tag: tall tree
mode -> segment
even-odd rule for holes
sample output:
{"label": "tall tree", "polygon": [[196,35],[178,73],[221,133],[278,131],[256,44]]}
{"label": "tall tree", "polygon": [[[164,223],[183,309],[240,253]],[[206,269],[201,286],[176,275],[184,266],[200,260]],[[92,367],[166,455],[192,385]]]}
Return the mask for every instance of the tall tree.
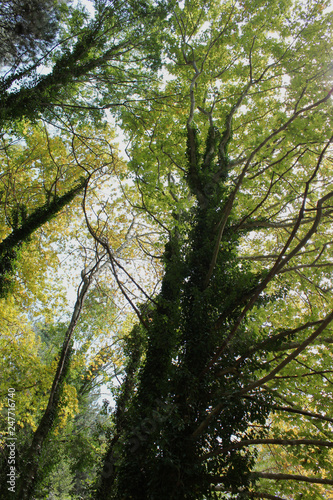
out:
{"label": "tall tree", "polygon": [[[100,118],[106,108],[126,103],[131,94],[146,82],[151,69],[156,69],[160,64],[160,40],[161,23],[166,15],[167,10],[163,2],[137,2],[109,1],[95,1],[95,15],[93,19],[81,10],[71,9],[65,22],[61,25],[56,43],[37,60],[18,68],[14,67],[2,76],[0,89],[1,93],[0,122],[1,127],[12,126],[16,119],[27,118],[33,120],[42,116],[57,122],[61,116],[68,114],[79,116],[90,111]],[[101,103],[101,96],[105,97]]]}
{"label": "tall tree", "polygon": [[[95,17],[91,19],[82,10],[72,9],[68,20],[60,24],[57,43],[30,64],[26,60],[23,68],[14,66],[1,76],[0,101],[0,124],[4,157],[10,160],[7,152],[9,144],[8,135],[14,140],[20,140],[27,135],[29,121],[35,121],[42,116],[49,122],[63,131],[67,126],[72,134],[75,122],[83,118],[87,122],[87,112],[95,123],[99,122],[107,108],[125,106],[132,93],[149,85],[148,81],[153,78],[153,71],[160,63],[159,28],[167,12],[163,4],[154,5],[150,2],[123,2],[95,1]],[[14,230],[1,244],[0,257],[0,296],[4,296],[10,290],[11,278],[19,248],[39,228],[52,218],[78,194],[86,182],[81,177],[74,187],[59,197],[54,184],[46,200],[32,210],[21,202],[17,202],[5,219]],[[27,30],[32,29],[36,15],[41,23],[41,38],[48,31],[51,41],[55,12],[62,10],[57,2],[49,2],[36,10],[33,0],[27,0],[24,4],[13,1],[3,4],[3,20],[9,30],[13,23],[23,23]],[[37,51],[38,47],[34,45],[39,32],[37,28],[37,33],[25,34],[23,39],[27,51]],[[19,41],[12,37],[13,48],[19,50]],[[45,128],[48,144],[52,141],[50,132]],[[34,166],[29,162],[24,166],[25,170]],[[32,156],[36,162],[36,150]],[[6,189],[1,195],[7,197]],[[60,169],[53,160],[55,169]],[[141,36],[144,30],[147,36]]]}
{"label": "tall tree", "polygon": [[[45,120],[74,132],[73,151],[76,166],[88,175],[84,196],[84,215],[93,243],[84,250],[107,256],[113,274],[112,287],[118,286],[139,320],[124,341],[125,368],[120,380],[104,461],[94,493],[96,500],[124,499],[289,498],[295,493],[305,499],[329,497],[332,491],[332,356],[331,199],[333,195],[331,169],[332,137],[331,25],[333,15],[325,10],[328,4],[314,0],[296,6],[291,0],[255,1],[187,0],[175,4],[168,15],[169,31],[163,33],[160,24],[150,30],[156,4],[96,2],[97,14],[93,22],[79,15],[69,23],[59,54],[53,53],[50,74],[38,75],[34,66],[4,78],[3,124],[23,117],[44,116]],[[130,140],[130,173],[120,172],[118,189],[104,181],[105,151],[97,155],[103,168],[90,176],[90,140],[76,132],[77,123],[114,107]],[[162,281],[156,280],[154,293],[139,279],[147,276],[147,261],[157,258],[164,268]],[[136,275],[134,263],[116,253],[131,241],[147,258]],[[163,41],[165,69],[160,87],[151,72],[158,61],[160,34]],[[37,346],[28,341],[18,347],[23,350],[28,343],[30,347],[22,358],[22,371],[30,370]],[[120,192],[134,214],[124,214],[122,204],[111,203]],[[14,210],[7,221],[20,224],[27,214]],[[39,429],[31,448],[31,463],[37,462],[36,442],[43,436]],[[9,329],[1,348],[13,358],[14,347],[8,347]],[[86,369],[85,377],[98,372],[98,362]],[[7,318],[12,321],[14,311],[6,300]],[[98,198],[91,186],[93,180],[101,186]],[[145,226],[145,234],[138,236],[132,228]],[[76,155],[76,140],[87,154]],[[63,459],[63,470],[68,470],[71,457]]]}
{"label": "tall tree", "polygon": [[35,0],[24,0],[22,1],[12,0],[2,2],[0,9],[0,62],[7,65],[12,63],[16,66],[24,61],[35,58],[46,50],[54,40],[57,32],[60,19],[59,2],[55,0],[47,0],[42,3]]}
{"label": "tall tree", "polygon": [[[332,15],[324,13],[325,4],[315,1],[300,5],[295,12],[293,2],[187,2],[175,6],[171,21],[173,34],[166,43],[168,78],[163,95],[137,116],[123,113],[124,126],[133,132],[132,164],[144,209],[167,231],[168,239],[163,257],[165,268],[160,293],[142,309],[135,308],[140,320],[129,339],[127,369],[115,414],[115,432],[110,443],[95,498],[175,499],[276,497],[273,492],[289,492],[280,482],[296,481],[304,498],[319,498],[321,485],[332,485],[329,451],[333,444],[329,413],[332,391],[328,365],[332,357],[329,329],[333,318],[331,292],[330,226],[332,187],[330,160],[332,136],[330,64],[332,53],[329,37]],[[291,449],[287,464],[302,456],[303,473],[267,472],[254,465],[260,449],[264,447]],[[305,467],[309,446],[322,456],[322,477],[315,477],[314,464]],[[108,252],[108,241],[95,238]],[[279,481],[279,486],[266,486],[271,480]],[[295,421],[304,423],[296,434]],[[311,491],[301,488],[311,482]],[[318,396],[318,383],[324,397]]]}
{"label": "tall tree", "polygon": [[25,455],[24,464],[20,472],[20,481],[17,490],[16,497],[24,500],[31,498],[34,489],[39,467],[40,454],[43,449],[45,441],[53,426],[55,420],[59,413],[60,401],[64,384],[70,365],[74,341],[74,331],[82,310],[85,298],[87,294],[94,275],[98,269],[99,261],[92,268],[82,273],[82,281],[79,287],[76,301],[71,319],[65,334],[62,347],[57,364],[57,368],[49,395],[47,406],[36,430],[34,433],[32,441]]}

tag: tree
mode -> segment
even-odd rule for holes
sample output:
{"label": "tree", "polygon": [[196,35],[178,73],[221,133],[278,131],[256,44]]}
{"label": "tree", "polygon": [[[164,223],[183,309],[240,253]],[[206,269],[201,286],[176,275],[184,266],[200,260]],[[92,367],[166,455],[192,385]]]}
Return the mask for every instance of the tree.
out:
{"label": "tree", "polygon": [[[82,396],[91,390],[94,379],[109,381],[108,373],[103,377],[100,372],[110,364],[119,364],[115,356],[117,335],[110,341],[111,322],[106,320],[117,306],[108,300],[109,312],[94,322],[91,307],[89,317],[73,336],[92,277],[96,280],[95,273],[88,272],[89,259],[104,259],[93,248],[89,249],[84,229],[84,220],[80,210],[80,200],[76,200],[47,224],[34,226],[25,239],[19,234],[28,232],[29,222],[39,215],[44,216],[47,209],[63,198],[62,191],[71,191],[70,187],[76,184],[83,171],[89,182],[89,194],[86,193],[86,204],[93,202],[93,211],[97,209],[96,199],[101,200],[98,190],[102,180],[104,190],[109,184],[110,190],[114,190],[115,180],[124,172],[125,164],[118,158],[116,148],[112,145],[113,131],[108,127],[102,127],[92,135],[90,127],[79,127],[74,135],[49,136],[43,124],[25,127],[25,142],[15,143],[4,141],[3,154],[6,166],[2,176],[1,232],[4,237],[0,245],[8,251],[19,247],[16,272],[11,276],[12,286],[11,293],[1,300],[4,324],[1,330],[0,350],[5,360],[4,378],[1,393],[6,395],[8,384],[20,395],[20,409],[17,413],[18,424],[22,431],[17,431],[20,441],[16,466],[19,473],[16,496],[21,499],[27,497],[45,477],[45,470],[51,470],[44,453],[54,442],[53,431],[78,411],[76,393]],[[64,253],[76,253],[75,264],[81,259],[84,266],[81,274],[84,278],[69,326],[52,328],[52,324],[59,321],[57,316],[66,311],[64,304],[58,309],[50,303],[38,310],[36,302],[49,302],[52,294],[42,297],[50,283],[38,282],[38,296],[33,282],[39,277],[38,267],[47,274],[60,272],[65,280],[64,266],[52,254],[53,244]],[[120,219],[125,222],[120,204],[119,194],[112,193],[112,197],[108,202],[108,209],[116,211],[115,220],[103,225],[107,231],[119,258],[130,257],[131,238],[126,230],[123,242],[120,228]],[[39,340],[41,315],[53,340],[53,353],[46,360],[44,355],[39,360],[39,352],[43,347],[45,335]],[[12,222],[12,216],[17,206],[26,207],[26,216],[11,233],[8,221]],[[2,474],[6,480],[6,440],[1,442],[4,455]],[[27,303],[31,309],[28,322],[20,310],[26,309]],[[117,225],[117,235],[111,239],[112,224]],[[66,303],[66,298],[53,289],[59,300]],[[119,338],[125,326],[117,325]],[[7,484],[4,479],[2,495],[6,495]],[[104,276],[97,284],[100,292],[104,281]],[[68,383],[68,379],[77,380],[81,383]],[[13,336],[13,328],[18,328],[17,335]],[[2,434],[6,432],[2,421]],[[44,269],[45,259],[49,267]],[[69,459],[63,466],[74,461]],[[82,411],[89,412],[86,405]],[[8,250],[8,241],[13,244]],[[40,470],[41,463],[46,469]],[[92,345],[97,342],[98,349]],[[78,251],[83,253],[82,260]],[[43,377],[43,384],[38,380]]]}
{"label": "tree", "polygon": [[[93,495],[97,500],[124,499],[286,498],[296,494],[305,499],[329,497],[332,491],[332,355],[331,200],[333,195],[331,169],[332,137],[331,27],[333,14],[325,11],[327,4],[314,0],[296,6],[290,1],[186,1],[173,6],[168,15],[169,32],[162,32],[164,72],[160,79],[145,79],[151,72],[139,72],[145,83],[138,85],[132,99],[124,98],[124,87],[114,93],[112,104],[106,92],[122,76],[138,74],[137,47],[144,52],[148,45],[139,38],[148,29],[141,16],[146,3],[119,9],[129,31],[123,32],[115,13],[98,25],[101,46],[91,37],[90,52],[85,53],[73,80],[66,56],[82,55],[80,41],[91,35],[92,24],[83,30],[65,55],[56,60],[50,77],[41,77],[35,89],[38,95],[48,95],[40,107],[33,105],[29,88],[17,91],[18,102],[28,104],[15,114],[13,94],[6,97],[6,120],[36,112],[74,129],[88,118],[87,111],[117,107],[117,116],[129,138],[129,171],[121,171],[119,189],[125,206],[130,205],[134,215],[122,213],[121,204],[112,204],[111,186],[107,181],[97,197],[92,189],[93,175],[85,185],[83,205],[85,221],[93,243],[86,245],[87,253],[106,257],[113,275],[112,287],[118,286],[139,320],[123,341],[124,369],[120,375],[115,407],[107,434],[107,448]],[[156,259],[164,268],[161,282],[146,286],[146,274],[134,272],[133,262],[116,254],[129,241],[149,259]],[[55,85],[56,70],[66,61],[62,81],[69,85],[65,97]],[[114,63],[115,40],[124,41],[120,58]],[[61,460],[63,471],[68,471],[73,460],[66,452]],[[92,82],[101,86],[101,94],[90,93],[88,74]],[[70,91],[73,83],[82,83],[78,97]],[[145,223],[145,234],[137,236],[132,230]],[[98,373],[98,366],[87,366],[86,374]],[[76,162],[86,172],[84,154]],[[37,461],[37,451],[31,446],[31,461]],[[96,173],[96,183],[103,184],[104,175]],[[78,110],[73,120],[66,115],[69,110]]]}
{"label": "tree", "polygon": [[[71,186],[77,184],[83,172],[89,181],[85,181],[85,214],[98,215],[96,226],[107,235],[118,259],[133,259],[132,253],[138,234],[134,228],[140,226],[124,213],[124,203],[115,184],[125,174],[125,163],[118,158],[112,129],[106,126],[92,132],[88,126],[76,128],[72,134],[50,135],[44,123],[39,123],[34,126],[23,124],[25,141],[4,140],[2,153],[5,165],[2,177],[1,231],[3,238],[1,245],[6,251],[18,248],[16,267],[11,274],[12,290],[1,301],[4,325],[1,329],[0,350],[5,360],[4,369],[5,378],[0,392],[5,395],[9,384],[20,396],[20,407],[17,434],[18,439],[16,467],[17,471],[16,496],[21,499],[31,497],[33,491],[43,491],[43,485],[54,484],[52,479],[57,463],[48,461],[48,451],[59,459],[65,471],[77,465],[78,470],[67,484],[68,488],[73,484],[80,490],[83,480],[79,474],[89,454],[98,461],[99,455],[87,429],[83,437],[90,446],[80,457],[63,457],[64,446],[56,447],[56,440],[68,439],[69,429],[76,412],[81,412],[81,420],[87,419],[91,410],[88,405],[79,406],[85,395],[95,388],[96,381],[110,382],[110,365],[118,372],[121,359],[117,346],[126,328],[125,314],[121,314],[121,320],[107,321],[109,316],[120,309],[115,300],[109,301],[114,292],[106,291],[108,312],[103,311],[100,292],[105,286],[104,280],[110,283],[110,274],[104,270],[96,285],[94,302],[85,321],[76,326],[91,279],[97,277],[86,268],[91,259],[103,260],[103,254],[99,254],[95,247],[89,248],[84,228],[84,217],[80,209],[80,199],[75,199],[58,213],[46,224],[35,225],[26,238],[20,238],[21,233],[27,233],[35,214],[44,216],[47,209],[62,198],[62,192],[71,191]],[[68,254],[75,253],[75,265],[82,261],[84,277],[69,327],[57,318],[66,311],[66,297],[55,288],[48,290],[47,274],[60,272],[64,281],[65,277],[64,266],[52,251],[54,245],[64,260],[71,258]],[[3,454],[2,460],[3,496],[7,494],[6,430],[3,419],[1,429],[4,438],[1,443]],[[13,214],[17,206],[26,208],[25,218],[19,219],[14,225]],[[52,291],[63,305],[59,308],[50,303]],[[52,337],[53,353],[47,357],[43,354]],[[94,440],[101,438],[102,431],[95,428]],[[31,307],[27,319],[20,311]],[[72,445],[81,446],[80,440],[71,439]],[[110,220],[103,220],[106,205]],[[16,336],[12,340],[14,327],[19,329]],[[39,270],[46,282],[38,279]],[[92,468],[89,480],[95,475]],[[71,266],[69,272],[76,278]],[[46,324],[41,330],[40,321]],[[100,411],[94,408],[94,416]],[[8,240],[13,246],[8,248]]]}
{"label": "tree", "polygon": [[12,0],[3,2],[0,8],[0,62],[3,64],[18,64],[29,59],[33,59],[48,48],[53,41],[56,35],[60,12],[58,2],[53,0],[48,0],[42,4],[34,0],[25,0],[23,1]]}
{"label": "tree", "polygon": [[[151,70],[156,70],[160,64],[159,55],[159,41],[161,24],[166,14],[166,9],[162,1],[153,6],[152,2],[125,2],[117,1],[96,1],[95,17],[92,19],[83,11],[76,9],[69,13],[68,18],[60,30],[59,39],[56,44],[36,61],[19,68],[14,67],[1,78],[1,94],[0,123],[2,127],[13,127],[15,122],[23,118],[34,120],[42,116],[55,123],[68,119],[68,113],[77,119],[85,115],[85,121],[89,112],[96,118],[102,118],[105,109],[126,103],[131,94],[146,81],[143,76],[152,77]],[[26,36],[24,40],[28,43]]]}
{"label": "tree", "polygon": [[[148,39],[137,41],[137,37],[150,20],[160,21],[166,15],[162,4],[154,8],[149,2],[138,5],[120,2],[96,2],[96,17],[89,21],[82,11],[74,10],[66,25],[62,27],[60,40],[46,55],[18,70],[14,67],[1,78],[0,126],[2,130],[4,156],[8,158],[8,133],[14,141],[25,136],[28,126],[22,126],[22,119],[35,121],[42,116],[62,130],[67,127],[73,132],[75,123],[79,120],[82,112],[91,112],[95,121],[101,118],[106,108],[122,106],[121,98],[128,99],[132,92],[137,91],[144,74],[150,78],[152,68],[156,68],[159,62],[158,27],[150,29]],[[13,233],[4,240],[0,251],[0,295],[4,296],[10,290],[11,278],[19,248],[31,235],[37,229],[53,217],[80,192],[86,180],[80,178],[79,182],[60,198],[56,193],[51,201],[49,192],[46,202],[36,208],[34,212],[27,214],[27,207],[19,201],[6,219],[13,229]],[[22,3],[8,2],[4,4],[4,22],[8,28],[22,18],[32,30],[33,20],[37,14],[40,20],[43,34],[47,26],[51,39],[54,25],[51,4],[44,5],[46,19],[39,15],[39,11],[44,12],[42,8],[35,9],[32,0]],[[23,38],[27,50],[37,50],[34,45],[36,32],[30,41],[29,35]],[[41,74],[41,65],[48,66],[49,72]],[[99,102],[106,92],[107,103]],[[45,129],[48,143],[50,143],[49,132]],[[14,37],[13,42],[15,48],[18,43]],[[99,101],[95,100],[97,92],[99,96]]]}
{"label": "tree", "polygon": [[[330,202],[333,195],[330,173],[331,135],[331,83],[329,74],[331,51],[327,38],[333,16],[323,13],[324,5],[315,1],[293,13],[291,2],[243,2],[236,4],[225,2],[189,2],[174,7],[172,30],[178,37],[169,37],[166,52],[169,76],[163,96],[136,116],[123,113],[123,125],[132,132],[131,164],[142,199],[142,208],[167,230],[168,238],[163,257],[165,267],[160,293],[137,312],[140,322],[129,337],[127,369],[115,414],[115,432],[110,442],[95,499],[127,498],[196,499],[217,496],[224,498],[274,498],[274,492],[289,492],[280,481],[299,481],[297,488],[305,498],[320,497],[316,484],[331,485],[330,449],[333,445],[329,413],[332,395],[329,362],[332,358],[329,330],[333,315],[331,307]],[[254,446],[292,448],[286,463],[301,460],[304,474],[284,474],[253,469],[259,451]],[[315,463],[305,466],[310,446],[323,467],[321,479],[315,477]],[[279,481],[277,486],[260,488],[261,479]],[[301,487],[302,482],[314,484],[309,493]],[[108,251],[108,242],[97,237],[98,243]],[[303,422],[296,434],[294,422]]]}
{"label": "tree", "polygon": [[17,494],[17,498],[24,500],[30,498],[34,489],[36,476],[39,468],[39,456],[43,448],[45,441],[53,426],[55,420],[59,413],[60,399],[62,395],[64,383],[68,373],[74,341],[74,331],[80,315],[86,295],[99,263],[96,263],[90,270],[83,271],[81,283],[78,290],[77,300],[75,304],[71,320],[65,334],[61,352],[57,363],[57,367],[50,392],[47,406],[36,430],[29,448],[26,453],[25,462],[21,470],[20,482]]}

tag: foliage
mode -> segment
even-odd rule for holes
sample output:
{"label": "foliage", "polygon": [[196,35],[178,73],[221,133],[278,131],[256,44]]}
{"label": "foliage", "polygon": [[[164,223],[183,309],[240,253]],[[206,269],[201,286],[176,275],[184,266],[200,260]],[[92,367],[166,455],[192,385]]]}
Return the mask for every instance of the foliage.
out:
{"label": "foliage", "polygon": [[[16,91],[8,79],[2,117],[8,133],[3,136],[2,219],[0,230],[4,242],[37,213],[76,188],[84,171],[83,213],[76,198],[49,223],[37,226],[19,250],[12,291],[3,301],[8,325],[3,330],[4,373],[11,377],[9,360],[21,370],[12,383],[22,388],[24,373],[34,381],[47,372],[44,399],[30,418],[28,398],[22,390],[22,439],[37,475],[21,466],[22,477],[30,481],[23,498],[46,494],[91,497],[101,500],[121,499],[294,498],[329,498],[332,494],[332,312],[331,203],[332,191],[332,131],[331,30],[333,17],[326,4],[315,0],[296,5],[289,0],[259,1],[189,0],[173,4],[97,2],[94,20],[77,11],[61,29],[62,45],[50,58],[51,71],[28,88],[23,80]],[[68,260],[69,273],[80,267],[72,252],[82,256],[82,281],[65,340],[54,326],[57,321],[46,305],[47,276],[36,287],[22,256],[39,251],[36,241],[46,231],[45,256],[50,258],[50,269],[59,270],[56,254]],[[113,132],[96,121],[110,108],[127,138],[128,165],[121,161],[113,144]],[[100,408],[95,391],[106,383],[111,385],[116,408],[109,413],[107,402]],[[37,317],[37,292],[44,298],[39,311],[43,319],[36,338],[36,325],[21,312],[26,303],[32,304],[31,318]],[[17,313],[22,324],[22,339],[9,342],[11,326]],[[55,469],[58,462],[66,478],[66,488],[60,494]],[[18,121],[9,132],[10,121],[43,116],[44,124]],[[92,284],[84,308],[82,291],[89,278]],[[46,402],[52,406],[52,422],[45,424]],[[35,447],[39,431],[44,426],[39,450]],[[159,78],[156,72],[162,61],[164,69]],[[20,301],[20,289],[27,295]]]}
{"label": "foliage", "polygon": [[[117,2],[96,2],[96,15],[92,19],[80,9],[70,9],[56,45],[35,63],[25,65],[22,69],[14,67],[1,78],[1,100],[0,121],[1,127],[9,128],[14,126],[15,122],[24,118],[34,120],[42,116],[55,123],[67,121],[69,116],[86,122],[89,112],[95,121],[102,117],[106,108],[123,105],[129,95],[134,92],[152,76],[150,72],[159,66],[159,36],[158,27],[165,14],[165,8],[162,2],[154,6],[152,2]],[[145,73],[146,68],[146,81],[142,77],[141,72]],[[141,36],[148,25],[145,37]]]}
{"label": "foliage", "polygon": [[[186,2],[175,8],[171,20],[174,37],[170,36],[166,48],[169,76],[159,100],[134,117],[125,110],[122,116],[125,128],[132,131],[131,164],[142,199],[142,208],[162,226],[167,226],[169,240],[164,253],[165,270],[160,293],[151,302],[149,318],[140,317],[147,344],[136,378],[136,388],[124,411],[121,392],[116,418],[121,419],[121,434],[110,445],[96,498],[206,498],[216,493],[249,496],[257,492],[256,480],[266,475],[252,472],[257,455],[255,444],[268,444],[279,429],[274,445],[284,444],[288,450],[305,450],[281,425],[283,411],[301,410],[305,403],[288,378],[303,357],[317,387],[321,371],[313,368],[311,345],[315,340],[330,358],[329,347],[323,343],[321,334],[331,321],[330,276],[331,261],[325,251],[332,241],[328,220],[331,196],[330,163],[331,140],[329,71],[331,48],[324,40],[331,24],[331,14],[322,19],[323,6],[314,2],[291,15],[292,3],[245,3],[241,5],[217,2],[203,3]],[[320,431],[315,440],[324,457],[331,444],[329,426],[326,437]],[[165,418],[155,418],[160,402],[172,408]],[[318,398],[316,388],[306,384],[310,402]],[[278,412],[276,432],[268,417],[271,411]],[[311,428],[300,435],[310,447]],[[305,374],[300,370],[295,377],[297,388]],[[111,456],[116,469],[106,477]],[[330,466],[327,458],[323,466],[330,477]],[[309,416],[320,413],[309,405]],[[313,485],[310,495],[319,488]]]}
{"label": "foliage", "polygon": [[34,0],[25,0],[23,1],[12,0],[2,3],[0,10],[1,21],[0,42],[0,63],[5,64],[13,63],[17,65],[28,59],[34,59],[48,48],[55,38],[60,17],[61,8],[62,6],[59,2],[52,0],[47,0],[42,4]]}

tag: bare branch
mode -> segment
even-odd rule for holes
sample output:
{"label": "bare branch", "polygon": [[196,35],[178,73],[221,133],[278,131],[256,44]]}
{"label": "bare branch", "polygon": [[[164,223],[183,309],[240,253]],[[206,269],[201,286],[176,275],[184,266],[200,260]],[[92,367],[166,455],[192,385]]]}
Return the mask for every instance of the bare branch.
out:
{"label": "bare branch", "polygon": [[[113,274],[116,280],[118,286],[124,296],[138,317],[140,321],[145,328],[149,328],[142,316],[139,310],[130,298],[123,285],[120,281],[115,267],[115,259],[108,242],[104,237],[98,235],[91,225],[88,216],[86,208],[86,199],[87,193],[88,183],[87,181],[85,188],[82,206],[84,214],[87,227],[89,232],[96,242],[100,244],[106,251],[112,268]],[[91,176],[89,176],[90,181]]]}
{"label": "bare branch", "polygon": [[333,418],[330,418],[325,416],[321,414],[315,413],[308,411],[290,407],[278,406],[274,406],[273,408],[274,410],[297,414],[312,418],[321,420],[333,423]]}
{"label": "bare branch", "polygon": [[326,441],[311,439],[272,439],[266,438],[268,439],[260,439],[244,440],[230,444],[230,446],[224,447],[219,447],[207,454],[202,457],[205,459],[215,456],[227,453],[233,450],[243,448],[252,445],[270,445],[293,446],[305,445],[308,446],[315,446],[333,448],[333,441]]}
{"label": "bare branch", "polygon": [[271,473],[257,472],[252,475],[256,477],[275,480],[275,481],[284,480],[291,480],[316,484],[333,485],[333,480],[314,477],[308,477],[300,475],[293,474]]}

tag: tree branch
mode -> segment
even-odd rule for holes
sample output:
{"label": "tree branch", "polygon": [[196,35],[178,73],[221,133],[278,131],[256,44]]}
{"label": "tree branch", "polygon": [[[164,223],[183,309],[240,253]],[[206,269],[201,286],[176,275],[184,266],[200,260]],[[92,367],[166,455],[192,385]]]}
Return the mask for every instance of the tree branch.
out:
{"label": "tree branch", "polygon": [[[215,267],[221,241],[227,221],[231,212],[235,198],[244,179],[246,173],[252,160],[259,151],[274,137],[281,132],[287,129],[292,122],[300,115],[315,108],[329,100],[333,92],[333,87],[325,97],[310,105],[309,105],[294,113],[285,123],[275,130],[258,145],[251,153],[239,177],[235,187],[228,200],[225,206],[223,215],[219,224],[213,255],[207,274],[205,281],[205,288],[207,287]],[[306,197],[310,183],[318,171],[322,159],[327,149],[332,141],[332,136],[320,154],[314,173],[307,183],[299,216],[292,233],[292,237],[288,240],[283,252],[280,256],[281,259],[292,240],[298,228],[300,221],[302,220]],[[326,201],[326,197],[322,197],[322,203]]]}
{"label": "tree branch", "polygon": [[333,480],[329,479],[325,479],[314,477],[308,477],[300,475],[292,474],[275,473],[255,472],[252,477],[257,477],[261,478],[270,479],[277,481],[282,480],[293,480],[303,482],[313,483],[314,484],[333,485]]}
{"label": "tree branch", "polygon": [[333,311],[329,314],[328,314],[319,327],[294,351],[289,355],[274,369],[270,373],[259,380],[250,384],[246,387],[241,390],[239,394],[243,394],[263,385],[268,381],[274,378],[275,374],[280,371],[293,360],[309,345],[319,336],[330,323],[333,319]]}
{"label": "tree branch", "polygon": [[23,243],[26,242],[33,233],[58,214],[60,210],[70,203],[79,192],[83,189],[87,182],[84,178],[72,189],[60,197],[55,196],[51,202],[46,203],[42,206],[37,208],[21,222],[21,225],[13,230],[0,244],[0,296],[6,294],[6,289],[5,282],[12,271],[14,262],[17,256],[17,252]]}
{"label": "tree branch", "polygon": [[297,446],[301,445],[325,447],[333,448],[333,441],[324,441],[312,439],[272,439],[266,438],[268,439],[260,439],[244,440],[237,442],[232,443],[230,446],[224,447],[218,447],[213,451],[203,456],[203,459],[206,459],[215,456],[227,453],[233,450],[243,448],[252,445],[260,444],[290,446]]}
{"label": "tree branch", "polygon": [[332,423],[333,423],[333,418],[330,418],[325,416],[321,414],[310,412],[305,410],[301,410],[296,408],[279,406],[273,406],[273,409],[279,411],[283,411],[287,412],[301,415],[325,421]]}

